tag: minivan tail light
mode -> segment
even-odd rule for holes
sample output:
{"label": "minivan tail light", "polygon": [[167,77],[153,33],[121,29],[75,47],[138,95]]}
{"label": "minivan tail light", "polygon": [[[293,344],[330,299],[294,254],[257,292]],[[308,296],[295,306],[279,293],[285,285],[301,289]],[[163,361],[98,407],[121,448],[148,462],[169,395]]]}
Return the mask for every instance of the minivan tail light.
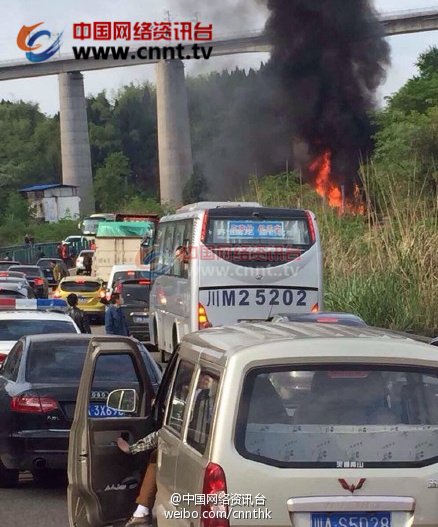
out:
{"label": "minivan tail light", "polygon": [[220,503],[221,499],[227,494],[227,489],[224,471],[220,465],[213,463],[209,463],[206,467],[204,475],[203,489],[202,493],[206,498],[206,504],[201,506],[201,527],[229,527],[229,522],[227,518],[228,514],[228,507]]}
{"label": "minivan tail light", "polygon": [[58,405],[56,401],[52,398],[44,397],[21,395],[22,396],[13,397],[11,400],[11,410],[16,412],[27,413],[45,413],[53,411],[58,409]]}
{"label": "minivan tail light", "polygon": [[310,239],[311,244],[315,243],[316,237],[314,221],[312,215],[310,211],[306,211],[306,215],[308,220],[309,229]]}
{"label": "minivan tail light", "polygon": [[212,324],[209,322],[207,314],[204,306],[200,303],[198,305],[198,329],[200,330],[210,328],[212,327]]}

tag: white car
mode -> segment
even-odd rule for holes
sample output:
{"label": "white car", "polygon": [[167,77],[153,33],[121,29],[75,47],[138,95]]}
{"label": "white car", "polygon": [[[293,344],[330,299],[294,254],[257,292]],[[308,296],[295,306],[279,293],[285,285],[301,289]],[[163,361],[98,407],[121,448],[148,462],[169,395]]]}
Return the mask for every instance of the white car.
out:
{"label": "white car", "polygon": [[[37,310],[37,300],[31,300],[26,302],[30,305],[34,302],[35,308],[21,309],[15,309],[0,305],[0,365],[1,365],[16,342],[24,335],[58,333],[80,333],[80,330],[71,317],[65,313]],[[53,303],[55,301],[48,301]]]}
{"label": "white car", "polygon": [[111,270],[107,286],[107,297],[109,298],[114,291],[114,289],[116,282],[124,280],[141,279],[144,275],[144,271],[140,269],[134,264],[124,264],[122,265],[114,265]]}
{"label": "white car", "polygon": [[82,250],[79,254],[76,260],[76,274],[79,275],[84,273],[85,271],[84,258],[88,253],[93,259],[94,251],[95,250],[88,249],[86,250]]}

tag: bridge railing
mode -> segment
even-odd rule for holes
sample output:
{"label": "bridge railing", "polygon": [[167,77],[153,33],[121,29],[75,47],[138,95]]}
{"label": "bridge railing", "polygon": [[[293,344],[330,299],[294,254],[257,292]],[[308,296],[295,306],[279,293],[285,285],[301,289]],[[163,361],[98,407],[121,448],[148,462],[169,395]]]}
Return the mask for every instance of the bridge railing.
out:
{"label": "bridge railing", "polygon": [[[39,249],[43,253],[45,258],[59,258],[58,248],[61,244],[61,240],[60,242],[49,242],[34,244],[24,244],[0,248],[0,261],[8,257],[13,261],[17,261],[24,265],[35,265],[40,256]],[[74,242],[69,245],[74,247],[76,251],[77,256],[82,249],[89,249],[89,243]]]}

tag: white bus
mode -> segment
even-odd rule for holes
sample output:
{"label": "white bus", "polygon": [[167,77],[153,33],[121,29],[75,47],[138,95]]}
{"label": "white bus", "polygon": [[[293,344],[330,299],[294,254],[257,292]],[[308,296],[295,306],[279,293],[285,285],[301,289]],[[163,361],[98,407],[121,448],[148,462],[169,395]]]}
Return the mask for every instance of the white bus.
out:
{"label": "white bus", "polygon": [[[226,203],[203,202],[182,207],[175,214],[164,217],[159,222],[150,261],[153,281],[150,296],[150,322],[151,339],[162,353],[163,359],[173,351],[184,335],[197,330],[247,320],[266,320],[278,313],[303,313],[316,312],[322,310],[322,259],[318,229],[313,213],[309,211],[264,207],[256,203]],[[184,247],[185,262],[181,263],[175,256],[177,248]]]}

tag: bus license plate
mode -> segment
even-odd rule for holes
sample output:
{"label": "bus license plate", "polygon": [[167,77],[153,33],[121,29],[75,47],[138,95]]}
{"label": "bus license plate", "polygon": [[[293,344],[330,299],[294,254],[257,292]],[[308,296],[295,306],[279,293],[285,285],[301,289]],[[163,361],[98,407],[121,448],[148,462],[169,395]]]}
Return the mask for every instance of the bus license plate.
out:
{"label": "bus license plate", "polygon": [[311,527],[391,527],[391,513],[387,512],[362,512],[359,511],[355,512],[329,513],[311,513]]}
{"label": "bus license plate", "polygon": [[125,413],[110,408],[103,404],[89,403],[89,409],[88,413],[89,417],[94,418],[122,417],[125,417]]}
{"label": "bus license plate", "polygon": [[247,289],[239,288],[237,289],[214,289],[201,291],[202,295],[200,302],[206,307],[214,306],[217,307],[229,307],[240,306],[244,307],[253,306],[281,306],[286,307],[291,306],[304,307],[312,307],[312,292],[304,289],[274,288],[255,288]]}

